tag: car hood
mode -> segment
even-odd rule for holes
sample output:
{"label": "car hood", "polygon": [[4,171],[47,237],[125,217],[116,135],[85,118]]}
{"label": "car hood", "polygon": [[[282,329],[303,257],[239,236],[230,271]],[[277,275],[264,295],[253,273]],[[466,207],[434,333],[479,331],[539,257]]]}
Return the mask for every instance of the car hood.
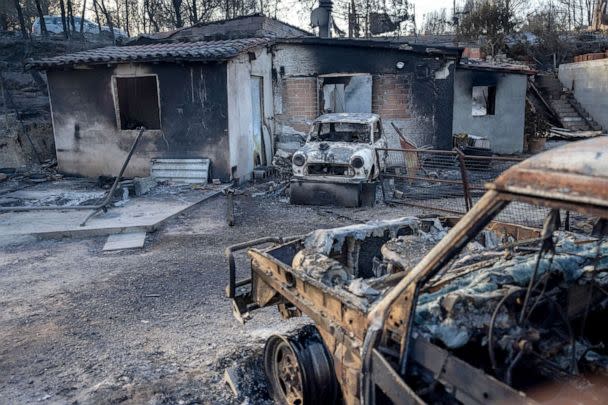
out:
{"label": "car hood", "polygon": [[370,144],[341,142],[307,142],[299,151],[307,155],[307,162],[331,162],[348,164],[352,156],[356,153],[366,158],[373,153],[373,148]]}

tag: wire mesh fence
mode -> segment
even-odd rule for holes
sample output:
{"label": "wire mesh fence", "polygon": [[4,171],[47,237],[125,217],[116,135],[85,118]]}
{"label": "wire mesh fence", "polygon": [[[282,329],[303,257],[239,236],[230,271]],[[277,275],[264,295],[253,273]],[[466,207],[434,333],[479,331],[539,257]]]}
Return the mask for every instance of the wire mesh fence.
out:
{"label": "wire mesh fence", "polygon": [[459,163],[458,154],[452,151],[443,151],[412,149],[377,149],[378,159],[386,162],[380,175],[382,187],[383,197],[386,202],[399,203],[434,209],[454,213],[465,213],[469,208],[470,200],[465,198],[462,177],[462,167]]}
{"label": "wire mesh fence", "polygon": [[[512,157],[480,156],[465,155],[457,149],[451,151],[416,149],[397,149],[384,148],[376,150],[378,160],[386,162],[380,174],[383,197],[386,203],[411,205],[454,214],[465,214],[485,192],[485,184],[494,181],[502,172],[523,159]],[[497,220],[537,227],[541,225],[548,210],[526,204],[512,203],[498,216]]]}

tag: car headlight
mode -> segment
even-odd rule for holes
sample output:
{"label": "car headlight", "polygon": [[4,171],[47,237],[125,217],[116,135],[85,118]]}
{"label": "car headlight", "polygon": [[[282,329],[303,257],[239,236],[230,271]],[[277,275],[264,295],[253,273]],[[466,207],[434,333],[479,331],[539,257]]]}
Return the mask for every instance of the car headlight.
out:
{"label": "car headlight", "polygon": [[358,156],[354,156],[351,160],[351,166],[355,168],[355,169],[359,169],[363,167],[364,165],[364,161],[362,157]]}
{"label": "car headlight", "polygon": [[305,155],[300,153],[301,154],[295,154],[292,159],[293,164],[297,166],[302,166],[304,165],[306,161],[306,157]]}

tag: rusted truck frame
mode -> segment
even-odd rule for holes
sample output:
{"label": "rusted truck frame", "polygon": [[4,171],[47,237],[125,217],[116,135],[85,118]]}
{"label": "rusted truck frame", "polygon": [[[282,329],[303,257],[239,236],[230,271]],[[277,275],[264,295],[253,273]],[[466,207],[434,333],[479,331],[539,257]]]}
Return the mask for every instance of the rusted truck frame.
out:
{"label": "rusted truck frame", "polygon": [[[572,144],[534,157],[508,170],[489,186],[488,191],[470,211],[410,270],[394,274],[385,278],[385,284],[394,286],[371,306],[366,299],[332,288],[318,279],[294,270],[290,264],[294,254],[303,248],[301,238],[286,240],[267,238],[231,248],[227,252],[231,258],[230,281],[226,294],[233,300],[235,315],[244,321],[253,309],[277,304],[282,315],[288,317],[305,314],[314,322],[326,348],[340,388],[340,398],[345,404],[408,403],[424,403],[419,394],[403,377],[413,365],[433,374],[436,382],[448,389],[456,400],[465,403],[535,403],[530,397],[460,359],[448,351],[413,335],[413,316],[419,295],[433,277],[472,240],[511,202],[522,202],[552,209],[568,210],[608,220],[608,139],[596,139]],[[249,247],[248,255],[251,260],[251,278],[236,281],[233,251]],[[539,231],[497,223],[492,225],[515,237],[539,236]],[[294,400],[280,398],[284,403],[309,403],[307,399],[296,396]],[[397,255],[394,259],[395,265],[408,268]],[[254,247],[265,243],[274,243],[270,248]]]}

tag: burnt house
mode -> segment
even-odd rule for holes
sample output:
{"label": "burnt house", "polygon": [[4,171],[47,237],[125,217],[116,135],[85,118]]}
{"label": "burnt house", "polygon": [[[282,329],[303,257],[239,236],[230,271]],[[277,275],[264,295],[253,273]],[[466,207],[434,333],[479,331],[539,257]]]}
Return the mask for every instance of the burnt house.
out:
{"label": "burnt house", "polygon": [[255,166],[271,164],[274,138],[272,80],[272,56],[270,50],[273,38],[310,35],[305,31],[262,15],[254,15],[230,20],[197,25],[178,30],[139,38],[122,47],[108,47],[34,61],[28,67],[46,70],[57,158],[60,171],[87,176],[114,175],[126,156],[138,132],[136,128],[143,126],[146,130],[126,172],[130,176],[145,176],[150,174],[150,160],[154,158],[210,158],[210,176],[224,181],[247,178]]}
{"label": "burnt house", "polygon": [[454,86],[453,129],[454,134],[462,133],[482,137],[487,139],[493,152],[501,154],[521,153],[524,149],[525,108],[528,83],[528,77],[536,72],[524,66],[507,64],[494,64],[478,61],[459,64],[456,70]]}
{"label": "burnt house", "polygon": [[270,163],[272,130],[268,123],[272,118],[271,56],[268,50],[269,39],[247,38],[218,41],[179,42],[104,48],[36,61],[34,65],[47,71],[57,157],[60,171],[87,176],[113,175],[120,166],[138,132],[136,128],[143,126],[146,130],[128,168],[127,176],[148,176],[151,158],[209,158],[211,162],[211,176],[225,180],[247,176],[255,166]]}
{"label": "burnt house", "polygon": [[379,40],[317,38],[294,27],[263,16],[255,15],[238,19],[205,24],[140,38],[123,47],[110,47],[34,61],[29,66],[47,71],[56,149],[59,168],[63,172],[88,176],[113,175],[124,160],[140,126],[147,128],[127,171],[129,176],[147,176],[150,172],[150,161],[154,158],[207,158],[211,160],[210,176],[224,181],[249,179],[254,167],[270,164],[275,148],[296,149],[313,119],[325,112],[372,112],[381,115],[391,146],[399,146],[395,127],[417,144],[449,149],[452,144],[454,77],[461,51],[455,48]]}
{"label": "burnt house", "polygon": [[455,48],[409,44],[390,41],[305,37],[280,40],[273,47],[273,71],[275,126],[278,148],[289,150],[296,148],[299,140],[306,132],[311,121],[320,114],[330,112],[363,112],[379,114],[383,120],[383,128],[393,146],[400,145],[394,126],[419,146],[428,145],[439,148],[452,148],[452,128],[454,73],[461,52]]}

